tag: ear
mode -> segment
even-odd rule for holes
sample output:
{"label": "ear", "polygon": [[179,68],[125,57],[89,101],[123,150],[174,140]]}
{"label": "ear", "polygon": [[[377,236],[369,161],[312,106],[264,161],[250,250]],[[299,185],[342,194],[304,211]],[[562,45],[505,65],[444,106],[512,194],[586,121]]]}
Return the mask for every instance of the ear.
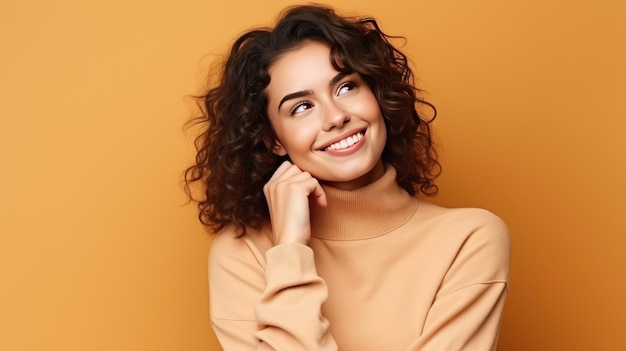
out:
{"label": "ear", "polygon": [[279,156],[283,156],[287,155],[287,151],[286,150],[278,140],[276,140],[273,149],[273,153]]}

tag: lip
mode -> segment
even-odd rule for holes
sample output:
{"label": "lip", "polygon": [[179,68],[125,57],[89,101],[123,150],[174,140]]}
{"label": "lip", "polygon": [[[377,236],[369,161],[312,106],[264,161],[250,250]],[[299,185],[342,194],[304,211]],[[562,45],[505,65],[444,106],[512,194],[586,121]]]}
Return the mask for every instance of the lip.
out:
{"label": "lip", "polygon": [[362,128],[364,129],[353,129],[345,132],[325,142],[319,147],[316,149],[319,151],[325,151],[325,149],[331,145],[356,134],[360,132],[365,138],[366,128]]}
{"label": "lip", "polygon": [[[322,147],[317,150],[323,152],[326,154],[334,156],[345,156],[350,155],[358,151],[364,145],[366,137],[366,129],[355,129],[345,132],[330,140],[324,143]],[[329,146],[340,141],[361,132],[363,136],[359,141],[352,145],[344,149],[328,150],[324,150]]]}

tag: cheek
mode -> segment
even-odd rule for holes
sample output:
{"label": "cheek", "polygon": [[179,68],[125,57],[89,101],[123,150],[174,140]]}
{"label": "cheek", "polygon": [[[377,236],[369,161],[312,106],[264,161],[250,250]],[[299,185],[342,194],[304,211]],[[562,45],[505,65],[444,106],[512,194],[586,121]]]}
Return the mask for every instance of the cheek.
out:
{"label": "cheek", "polygon": [[358,115],[363,116],[372,124],[379,123],[384,123],[382,119],[382,112],[378,103],[374,95],[370,91],[370,93],[363,97],[359,102],[355,104],[355,108],[359,111],[355,111]]}
{"label": "cheek", "polygon": [[305,150],[309,150],[316,139],[318,130],[315,125],[311,120],[304,120],[293,123],[289,123],[289,125],[282,129],[282,139],[279,137],[288,152]]}

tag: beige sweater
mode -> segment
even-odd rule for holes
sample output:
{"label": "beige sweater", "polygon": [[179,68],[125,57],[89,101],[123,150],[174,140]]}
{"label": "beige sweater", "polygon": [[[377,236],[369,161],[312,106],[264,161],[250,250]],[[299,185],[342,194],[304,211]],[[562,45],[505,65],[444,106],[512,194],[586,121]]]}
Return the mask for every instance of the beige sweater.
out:
{"label": "beige sweater", "polygon": [[509,240],[507,227],[498,217],[482,209],[445,209],[411,197],[395,183],[395,170],[388,166],[385,175],[373,184],[353,191],[325,187],[329,205],[324,209],[313,206],[311,215],[313,236],[308,246],[294,244],[272,245],[270,228],[249,231],[240,238],[231,230],[224,230],[214,238],[209,259],[210,307],[213,328],[224,350],[339,350],[343,351],[448,350],[495,350],[506,293],[509,271]]}

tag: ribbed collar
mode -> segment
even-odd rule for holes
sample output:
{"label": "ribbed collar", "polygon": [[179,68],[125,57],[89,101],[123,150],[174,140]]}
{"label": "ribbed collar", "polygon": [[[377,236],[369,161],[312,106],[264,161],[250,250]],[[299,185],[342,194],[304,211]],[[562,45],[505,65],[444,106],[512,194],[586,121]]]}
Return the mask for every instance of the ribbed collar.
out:
{"label": "ribbed collar", "polygon": [[371,238],[386,234],[405,223],[413,214],[417,208],[418,200],[410,195],[396,183],[396,169],[387,163],[386,170],[382,177],[373,183],[361,188],[353,190],[343,190],[326,185],[322,185],[326,193],[328,201],[328,207],[324,208],[315,205],[311,206],[311,217],[312,237],[329,240],[355,240]]}

